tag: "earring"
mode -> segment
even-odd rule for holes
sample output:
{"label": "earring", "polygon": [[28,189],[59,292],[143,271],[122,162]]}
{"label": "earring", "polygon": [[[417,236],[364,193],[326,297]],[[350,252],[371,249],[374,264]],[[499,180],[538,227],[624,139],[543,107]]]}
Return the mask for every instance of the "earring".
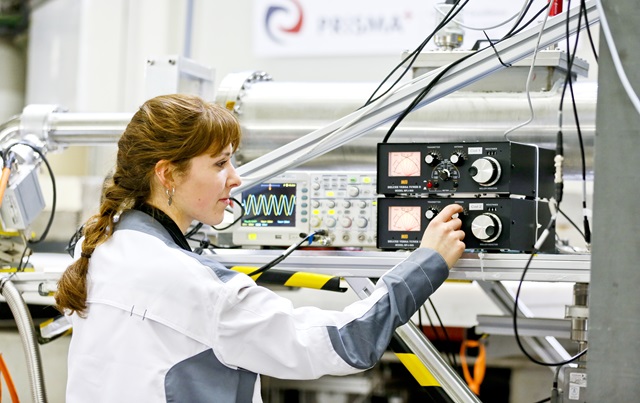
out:
{"label": "earring", "polygon": [[171,191],[168,190],[170,189],[165,189],[165,192],[168,198],[168,205],[171,206],[173,201],[173,197],[175,193],[175,187],[172,187]]}

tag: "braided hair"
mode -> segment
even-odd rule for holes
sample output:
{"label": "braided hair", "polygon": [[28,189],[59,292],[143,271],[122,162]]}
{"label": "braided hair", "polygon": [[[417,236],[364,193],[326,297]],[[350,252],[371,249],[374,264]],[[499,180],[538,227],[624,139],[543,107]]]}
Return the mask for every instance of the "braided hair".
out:
{"label": "braided hair", "polygon": [[234,152],[238,148],[241,136],[239,123],[233,114],[221,106],[207,102],[196,96],[176,94],[155,97],[144,103],[134,115],[119,140],[115,171],[105,182],[98,213],[92,216],[84,225],[82,246],[80,257],[69,266],[60,278],[55,296],[56,308],[62,312],[84,314],[87,307],[87,275],[91,256],[96,248],[112,235],[120,215],[125,211],[148,201],[151,196],[151,185],[156,163],[162,159],[172,163],[178,173],[187,173],[191,159],[206,152],[217,154],[231,143]]}

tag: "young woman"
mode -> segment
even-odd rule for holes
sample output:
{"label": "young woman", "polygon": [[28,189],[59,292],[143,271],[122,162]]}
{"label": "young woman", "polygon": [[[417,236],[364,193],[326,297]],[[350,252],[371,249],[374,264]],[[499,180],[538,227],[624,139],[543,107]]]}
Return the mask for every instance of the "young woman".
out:
{"label": "young woman", "polygon": [[231,189],[242,183],[230,161],[240,142],[240,126],[232,114],[223,108],[192,96],[168,95],[148,100],[134,115],[118,143],[117,165],[111,182],[105,187],[99,212],[86,223],[82,240],[76,247],[76,259],[59,280],[56,301],[58,308],[71,316],[74,330],[69,352],[67,402],[261,402],[259,374],[288,379],[313,379],[327,374],[348,375],[372,367],[386,349],[395,328],[408,320],[443,281],[465,248],[460,220],[451,216],[462,211],[461,206],[449,205],[432,221],[423,236],[421,247],[380,279],[372,296],[346,307],[343,311],[327,311],[313,307],[293,308],[291,303],[244,275],[226,268],[212,257],[193,254],[184,236],[193,220],[212,225],[221,223]]}

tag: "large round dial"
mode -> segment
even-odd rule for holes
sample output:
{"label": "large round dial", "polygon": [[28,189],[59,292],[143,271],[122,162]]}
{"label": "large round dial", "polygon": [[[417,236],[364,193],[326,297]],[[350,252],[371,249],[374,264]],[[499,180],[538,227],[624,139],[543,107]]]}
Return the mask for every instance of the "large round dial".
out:
{"label": "large round dial", "polygon": [[500,236],[502,229],[502,225],[499,217],[492,213],[484,213],[476,217],[471,224],[471,230],[474,236],[481,241],[486,242],[491,242],[496,240]]}
{"label": "large round dial", "polygon": [[436,166],[432,172],[431,179],[435,181],[440,181],[459,180],[460,174],[458,168],[448,160],[444,160]]}
{"label": "large round dial", "polygon": [[499,162],[495,158],[489,157],[483,157],[473,162],[472,166],[469,168],[469,172],[473,179],[475,181],[479,184],[485,186],[490,186],[494,184],[499,180],[501,173],[501,168]]}

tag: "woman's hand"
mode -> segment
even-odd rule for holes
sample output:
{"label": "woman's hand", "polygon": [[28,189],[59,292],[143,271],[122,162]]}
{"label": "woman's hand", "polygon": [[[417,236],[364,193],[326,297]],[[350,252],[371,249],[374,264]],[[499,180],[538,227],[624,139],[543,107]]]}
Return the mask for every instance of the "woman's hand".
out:
{"label": "woman's hand", "polygon": [[420,247],[430,248],[438,252],[444,258],[450,270],[456,262],[461,256],[466,246],[463,241],[465,234],[461,229],[462,222],[457,216],[463,212],[463,208],[459,205],[455,204],[451,204],[446,206],[437,216],[432,219],[424,233],[421,242]]}

